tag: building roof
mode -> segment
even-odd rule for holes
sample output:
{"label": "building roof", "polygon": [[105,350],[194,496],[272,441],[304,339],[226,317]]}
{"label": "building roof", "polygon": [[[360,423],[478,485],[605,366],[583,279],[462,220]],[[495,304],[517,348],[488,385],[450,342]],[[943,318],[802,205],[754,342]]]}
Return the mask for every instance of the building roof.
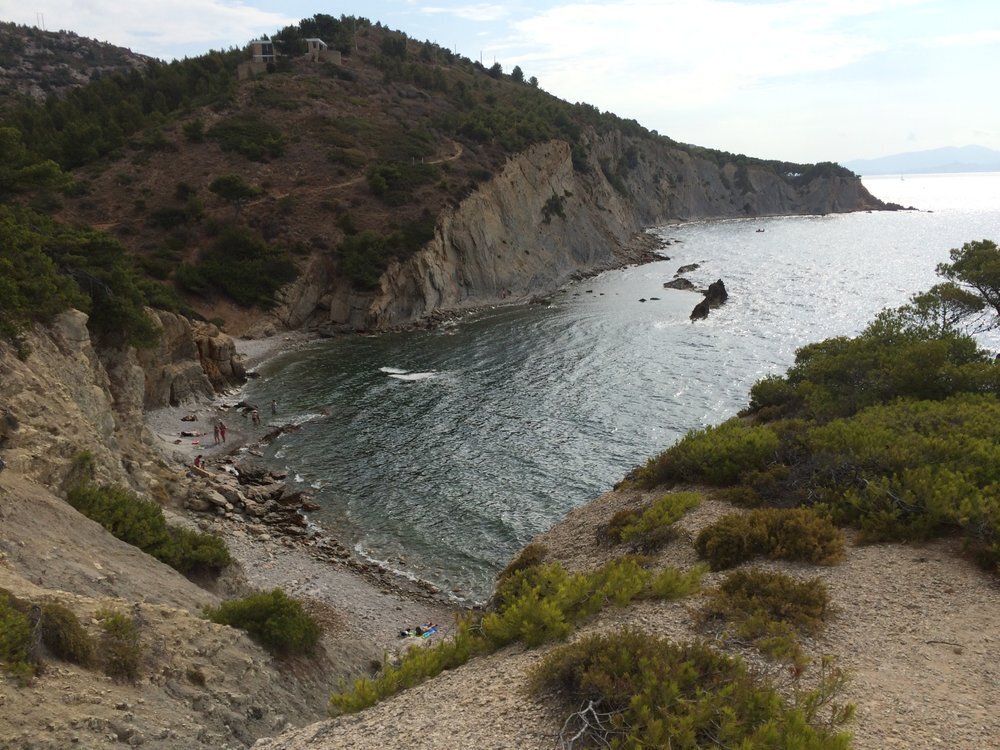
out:
{"label": "building roof", "polygon": [[324,47],[328,46],[322,39],[318,38],[308,38],[305,40],[307,43],[311,43],[315,42]]}

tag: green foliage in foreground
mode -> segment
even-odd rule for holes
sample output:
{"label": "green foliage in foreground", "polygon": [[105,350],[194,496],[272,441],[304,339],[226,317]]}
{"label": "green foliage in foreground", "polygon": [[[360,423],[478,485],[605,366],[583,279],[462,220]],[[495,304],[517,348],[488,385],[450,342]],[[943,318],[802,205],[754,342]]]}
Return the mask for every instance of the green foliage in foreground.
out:
{"label": "green foliage in foreground", "polygon": [[103,670],[114,679],[133,682],[138,678],[145,649],[138,624],[133,618],[121,612],[105,608],[97,613],[101,628],[101,654]]}
{"label": "green foliage in foreground", "polygon": [[612,543],[630,543],[639,550],[650,553],[659,548],[674,535],[672,525],[701,502],[702,494],[693,492],[666,493],[645,508],[621,511],[614,516],[605,528],[599,531],[599,537],[605,537]]}
{"label": "green foliage in foreground", "polygon": [[845,543],[843,533],[827,518],[808,508],[783,509],[763,508],[744,513],[728,514],[703,529],[695,539],[695,546],[700,556],[708,560],[712,570],[719,570],[735,566],[759,556],[775,559],[785,559],[824,565],[833,564],[843,557]]}
{"label": "green foliage in foreground", "polygon": [[243,629],[255,640],[270,651],[284,655],[313,653],[321,635],[321,626],[303,607],[299,601],[290,597],[278,588],[267,592],[260,592],[235,600],[224,602],[219,607],[206,609],[206,617],[216,623]]}
{"label": "green foliage in foreground", "polygon": [[799,581],[784,574],[756,569],[743,569],[729,574],[717,588],[710,590],[699,614],[702,626],[717,636],[721,634],[726,640],[749,643],[773,659],[792,661],[799,668],[804,668],[807,660],[799,645],[799,637],[803,635],[815,635],[821,630],[829,613],[829,596],[823,583],[818,579]]}
{"label": "green foliage in foreground", "polygon": [[409,649],[398,665],[387,664],[375,679],[361,677],[331,696],[331,713],[338,714],[358,712],[403,689],[415,686],[445,670],[460,666],[474,656],[490,653],[511,643],[520,642],[530,647],[564,638],[576,624],[610,604],[622,607],[634,598],[679,599],[698,590],[704,570],[697,568],[687,573],[668,568],[656,574],[642,568],[635,557],[626,557],[611,561],[593,572],[573,574],[567,572],[557,563],[524,567],[507,576],[493,597],[494,609],[477,619],[469,618],[461,622],[455,635],[430,647]]}
{"label": "green foliage in foreground", "polygon": [[[795,364],[785,376],[765,378],[753,387],[748,412],[715,428],[692,433],[636,472],[633,481],[648,486],[695,482],[725,487],[724,496],[743,505],[816,506],[838,523],[850,523],[861,529],[863,541],[925,539],[959,532],[984,566],[1000,573],[1000,364],[971,338],[942,323],[951,313],[933,312],[939,322],[929,326],[922,310],[912,307],[881,314],[859,337],[831,339],[799,349]],[[739,563],[748,554],[774,554],[758,547],[762,532],[735,520],[702,540],[702,550],[717,567]],[[798,546],[824,548],[817,526],[811,526]]]}
{"label": "green foliage in foreground", "polygon": [[93,663],[95,655],[95,644],[73,612],[64,606],[50,601],[38,603],[16,598],[5,590],[0,589],[0,664],[5,671],[17,679],[22,684],[26,684],[42,667],[41,646],[55,658],[88,667]]}
{"label": "green foliage in foreground", "polygon": [[144,500],[124,488],[113,486],[100,486],[90,482],[83,482],[68,493],[67,500],[74,508],[103,526],[115,537],[135,546],[184,574],[217,573],[232,562],[224,542],[216,536],[168,525],[159,506],[152,502]]}
{"label": "green foliage in foreground", "polygon": [[0,664],[5,671],[23,684],[27,683],[35,673],[37,668],[37,660],[33,650],[32,624],[27,615],[15,606],[13,598],[5,590],[0,590]]}
{"label": "green foliage in foreground", "polygon": [[696,750],[703,748],[738,748],[745,750],[842,750],[849,748],[849,736],[835,730],[852,716],[852,707],[835,707],[824,726],[819,726],[820,710],[829,702],[831,681],[826,679],[816,691],[798,696],[795,706],[788,707],[776,690],[751,676],[741,660],[720,653],[704,644],[680,644],[636,630],[629,629],[610,634],[590,636],[551,652],[536,669],[532,677],[534,691],[541,697],[557,693],[568,711],[573,711],[566,723],[561,739],[565,742],[573,735],[582,746],[630,749],[653,748]]}
{"label": "green foliage in foreground", "polygon": [[669,450],[651,459],[636,472],[635,479],[640,485],[649,488],[664,484],[699,483],[714,486],[724,486],[734,483],[746,472],[763,469],[775,460],[780,443],[778,435],[768,426],[752,426],[732,419],[717,426],[690,432]]}

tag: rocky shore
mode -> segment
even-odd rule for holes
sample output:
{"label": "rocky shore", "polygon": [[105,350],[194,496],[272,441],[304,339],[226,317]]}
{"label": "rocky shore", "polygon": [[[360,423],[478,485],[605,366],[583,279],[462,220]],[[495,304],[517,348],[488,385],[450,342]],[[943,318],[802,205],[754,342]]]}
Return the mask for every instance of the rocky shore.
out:
{"label": "rocky shore", "polygon": [[[307,493],[288,489],[284,474],[266,470],[257,460],[262,445],[296,426],[283,424],[268,408],[258,408],[263,423],[258,427],[245,415],[239,390],[205,403],[183,407],[168,407],[147,412],[145,421],[155,436],[155,445],[180,479],[187,521],[224,539],[250,587],[265,590],[278,587],[332,614],[341,643],[355,639],[354,645],[343,650],[343,655],[357,663],[361,653],[376,660],[401,648],[398,632],[405,627],[432,621],[441,625],[440,632],[446,636],[461,608],[445,598],[433,585],[401,576],[357,556],[333,529],[323,528],[310,520],[309,513],[319,508]],[[285,334],[261,339],[236,339],[236,349],[249,373],[271,358],[315,340],[306,334]],[[212,429],[220,422],[226,424],[226,441],[215,443]],[[192,461],[201,454],[203,466],[195,468]]]}

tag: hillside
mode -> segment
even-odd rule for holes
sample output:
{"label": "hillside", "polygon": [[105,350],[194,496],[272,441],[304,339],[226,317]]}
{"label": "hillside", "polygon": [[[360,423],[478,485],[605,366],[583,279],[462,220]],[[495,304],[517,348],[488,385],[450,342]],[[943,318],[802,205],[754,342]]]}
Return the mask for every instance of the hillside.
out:
{"label": "hillside", "polygon": [[[234,51],[169,64],[149,63],[146,75],[105,76],[44,108],[23,106],[9,116],[29,153],[73,172],[70,189],[37,191],[32,204],[75,226],[93,227],[118,239],[144,277],[143,292],[156,305],[223,323],[232,334],[306,327],[325,332],[377,329],[409,324],[445,309],[521,299],[558,287],[574,274],[619,262],[612,252],[650,224],[682,219],[884,209],[849,172],[833,164],[805,165],[763,160],[678,143],[585,104],[570,104],[548,94],[519,71],[506,74],[359,18],[348,22],[319,15],[276,35],[291,53],[309,32],[339,41],[335,56],[321,62],[296,53],[281,56],[266,70],[240,80],[236,70],[248,54]],[[476,278],[457,272],[451,255],[474,259]],[[544,261],[554,243],[565,255],[554,269]]]}
{"label": "hillside", "polygon": [[987,172],[1000,171],[1000,152],[980,146],[970,145],[962,147],[948,147],[923,151],[895,154],[872,159],[856,160],[844,162],[845,167],[860,175],[893,175],[897,174]]}
{"label": "hillside", "polygon": [[[349,550],[309,528],[309,497],[285,492],[280,479],[254,467],[250,445],[237,468],[239,409],[217,396],[239,384],[253,365],[229,334],[379,332],[486,304],[525,301],[581,274],[650,257],[641,230],[667,220],[885,209],[855,177],[837,165],[773,162],[681,144],[587,105],[563,103],[517,73],[482,66],[373,23],[319,16],[278,32],[286,50],[297,50],[305,36],[323,35],[339,55],[319,62],[291,53],[241,79],[241,50],[101,75],[85,86],[70,86],[43,105],[19,100],[7,109],[0,132],[0,268],[0,450],[7,467],[0,474],[0,598],[5,654],[0,744],[45,748],[143,743],[146,747],[237,747],[322,717],[339,678],[371,674],[397,655],[399,627],[434,620],[449,638],[460,632],[451,607],[432,592],[353,559]],[[203,539],[224,540],[233,562],[181,574],[134,546],[119,541],[64,501],[88,481],[113,500],[112,515],[127,507],[105,484],[130,490],[145,513]],[[318,648],[307,657],[273,653],[239,629],[204,619],[202,611],[256,588],[292,592],[322,627]],[[100,646],[106,669],[65,659],[35,636],[52,605]],[[135,674],[114,673],[112,627],[138,630]],[[233,426],[231,444],[210,447],[206,436],[223,417]],[[210,468],[189,466],[192,450],[204,450]]]}
{"label": "hillside", "polygon": [[0,112],[4,111],[23,95],[39,101],[50,95],[60,95],[85,85],[99,76],[111,73],[143,69],[150,58],[108,43],[81,37],[69,31],[49,31],[0,21]]}

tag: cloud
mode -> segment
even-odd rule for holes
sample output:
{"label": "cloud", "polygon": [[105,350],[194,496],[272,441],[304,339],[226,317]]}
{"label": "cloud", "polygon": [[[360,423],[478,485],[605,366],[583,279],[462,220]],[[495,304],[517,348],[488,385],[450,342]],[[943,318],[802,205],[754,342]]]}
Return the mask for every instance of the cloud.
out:
{"label": "cloud", "polygon": [[450,15],[465,21],[484,22],[496,22],[509,17],[510,11],[506,6],[483,3],[473,5],[447,6],[422,6],[419,11],[426,14],[443,14]]}
{"label": "cloud", "polygon": [[[265,11],[240,3],[221,0],[135,0],[125,3],[108,0],[47,0],[44,7],[44,25],[49,30],[65,29],[92,38],[131,48],[136,52],[163,58],[172,58],[180,48],[195,56],[208,50],[242,45],[253,38],[298,21],[281,13]],[[34,6],[29,10],[9,0],[0,0],[0,16],[10,21],[35,26],[38,19]]]}
{"label": "cloud", "polygon": [[662,97],[688,109],[702,107],[738,92],[767,86],[781,79],[833,71],[851,66],[886,48],[883,41],[857,33],[857,19],[877,12],[918,4],[917,0],[845,0],[814,2],[737,2],[730,0],[628,0],[612,4],[563,4],[515,23],[516,33],[501,45],[512,57],[510,67],[517,63],[539,77],[545,87],[571,99],[591,100],[594,91],[604,91],[610,99],[601,106],[627,111],[620,103],[634,97]]}
{"label": "cloud", "polygon": [[966,33],[942,36],[929,39],[925,41],[925,46],[938,48],[957,47],[973,47],[1000,44],[1000,29],[983,29]]}

